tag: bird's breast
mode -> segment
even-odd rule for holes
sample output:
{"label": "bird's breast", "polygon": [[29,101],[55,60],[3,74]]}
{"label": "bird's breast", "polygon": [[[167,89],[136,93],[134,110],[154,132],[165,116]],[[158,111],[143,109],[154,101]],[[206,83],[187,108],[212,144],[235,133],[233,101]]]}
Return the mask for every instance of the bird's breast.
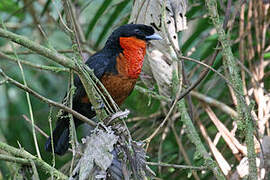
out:
{"label": "bird's breast", "polygon": [[114,75],[116,74],[105,74],[101,79],[101,81],[104,86],[117,104],[120,105],[122,104],[125,99],[129,96],[133,89],[135,84],[136,84],[136,79],[134,79],[128,78],[120,74]]}

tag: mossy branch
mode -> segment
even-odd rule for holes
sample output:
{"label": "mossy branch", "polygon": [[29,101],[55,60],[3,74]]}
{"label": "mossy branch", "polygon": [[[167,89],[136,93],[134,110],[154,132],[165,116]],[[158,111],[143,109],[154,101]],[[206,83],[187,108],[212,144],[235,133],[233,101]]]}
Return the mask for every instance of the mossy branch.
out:
{"label": "mossy branch", "polygon": [[240,72],[235,59],[232,52],[230,43],[224,30],[223,27],[222,21],[220,20],[217,8],[217,4],[215,0],[206,0],[206,3],[210,16],[218,34],[219,40],[221,44],[223,52],[224,61],[223,61],[225,68],[229,70],[229,75],[230,81],[234,89],[242,94],[237,96],[237,108],[238,116],[241,121],[245,126],[246,140],[248,150],[249,172],[249,179],[257,179],[256,156],[254,146],[253,133],[254,129],[253,125],[252,118],[249,107],[246,104],[243,97],[243,92],[242,81],[240,77]]}
{"label": "mossy branch", "polygon": [[0,37],[3,37],[12,40],[12,41],[21,45],[31,50],[36,52],[36,53],[44,56],[66,67],[71,68],[75,70],[77,70],[75,63],[72,60],[65,56],[56,52],[57,51],[52,50],[30,40],[23,36],[13,33],[2,28],[0,28]]}
{"label": "mossy branch", "polygon": [[34,162],[36,166],[38,166],[44,171],[49,174],[51,173],[55,178],[60,179],[67,179],[68,177],[56,169],[52,167],[44,161],[34,156],[28,152],[23,149],[18,149],[8,145],[2,142],[0,142],[0,149],[9,153],[15,156],[18,156],[22,158],[18,158],[2,155],[0,157],[1,159],[5,160],[22,164],[30,164],[32,160]]}
{"label": "mossy branch", "polygon": [[217,179],[224,180],[226,179],[215,161],[212,159],[206,150],[193,124],[191,119],[190,118],[185,105],[184,100],[180,100],[178,103],[178,107],[179,111],[181,114],[181,120],[185,125],[187,130],[187,134],[190,141],[195,145],[197,151],[197,153],[198,151],[205,161],[206,166],[211,169]]}
{"label": "mossy branch", "polygon": [[[20,63],[29,67],[31,67],[37,69],[48,71],[51,71],[56,73],[61,72],[68,72],[68,69],[66,68],[53,66],[49,66],[43,65],[35,64],[26,60],[22,60],[20,57]],[[17,59],[14,57],[10,55],[6,55],[6,54],[0,51],[0,57],[1,57],[10,61],[17,63]]]}

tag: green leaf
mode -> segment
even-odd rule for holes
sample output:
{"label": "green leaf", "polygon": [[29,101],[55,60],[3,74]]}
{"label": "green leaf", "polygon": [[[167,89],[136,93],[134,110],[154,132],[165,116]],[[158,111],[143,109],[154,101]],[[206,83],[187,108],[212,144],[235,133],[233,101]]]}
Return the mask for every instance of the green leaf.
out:
{"label": "green leaf", "polygon": [[96,24],[106,10],[112,2],[112,0],[104,0],[103,4],[101,5],[96,14],[90,23],[89,23],[87,31],[85,35],[85,36],[88,40],[90,34],[94,28]]}
{"label": "green leaf", "polygon": [[48,9],[49,5],[51,4],[51,0],[47,0],[47,1],[42,11],[41,16],[42,17]]}
{"label": "green leaf", "polygon": [[128,4],[129,2],[129,0],[126,0],[118,4],[118,6],[117,6],[112,14],[106,23],[103,29],[103,30],[100,34],[97,41],[96,42],[95,47],[98,47],[100,44],[102,40],[109,30],[113,23],[117,20],[119,15]]}
{"label": "green leaf", "polygon": [[24,14],[23,15],[23,11],[17,12],[20,8],[20,6],[15,1],[11,0],[1,0],[0,7],[0,12],[5,12],[11,15],[15,16],[19,18],[22,18]]}
{"label": "green leaf", "polygon": [[270,52],[264,54],[264,59],[269,59],[270,57]]}

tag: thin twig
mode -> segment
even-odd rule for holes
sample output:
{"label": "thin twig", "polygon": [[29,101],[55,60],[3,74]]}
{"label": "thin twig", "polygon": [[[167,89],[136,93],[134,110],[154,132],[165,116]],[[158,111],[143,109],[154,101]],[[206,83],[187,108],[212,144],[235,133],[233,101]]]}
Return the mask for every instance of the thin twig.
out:
{"label": "thin twig", "polygon": [[[29,93],[27,91],[26,93],[27,103],[28,105],[30,117],[31,121],[33,137],[36,151],[38,156],[38,158],[42,159],[40,153],[37,139],[35,129],[34,127],[35,125],[33,113],[33,110],[31,102]],[[28,87],[24,73],[22,66],[19,60],[20,59],[17,59],[18,64],[21,72],[24,84],[24,85],[27,89]],[[16,57],[19,58],[17,57],[16,53],[15,48],[13,47],[15,54]]]}
{"label": "thin twig", "polygon": [[200,170],[207,170],[210,168],[206,167],[198,167],[192,166],[182,165],[170,164],[159,162],[161,163],[151,162],[146,162],[147,165],[160,166],[166,167],[170,167],[184,169]]}
{"label": "thin twig", "polygon": [[3,37],[12,40],[12,41],[21,45],[36,52],[37,53],[46,57],[66,67],[71,68],[75,70],[77,70],[77,68],[75,64],[72,60],[67,57],[41,45],[33,41],[32,41],[25,37],[11,32],[6,30],[2,28],[0,28],[0,37]]}
{"label": "thin twig", "polygon": [[57,5],[56,5],[54,0],[52,0],[54,6],[60,19],[60,21],[64,28],[64,31],[68,33],[71,33],[72,31],[65,23],[60,12],[57,7]]}
{"label": "thin twig", "polygon": [[50,105],[52,105],[60,108],[69,113],[70,113],[75,116],[75,117],[92,126],[96,126],[96,123],[93,121],[84,116],[77,112],[64,105],[51,100],[46,98],[43,96],[42,96],[33,90],[25,86],[13,79],[8,76],[0,69],[0,75],[1,75],[8,80],[7,81],[13,84],[21,89],[22,89],[28,92],[37,98],[46,103]]}
{"label": "thin twig", "polygon": [[151,119],[156,118],[162,115],[163,114],[159,111],[157,112],[152,114],[148,116],[144,116],[129,118],[125,121],[127,122],[133,122],[147,120]]}
{"label": "thin twig", "polygon": [[32,164],[30,162],[30,160],[24,158],[20,158],[7,155],[1,154],[0,155],[0,160],[7,161],[20,164],[24,165],[28,165]]}
{"label": "thin twig", "polygon": [[[192,96],[203,102],[220,109],[222,111],[229,115],[234,116],[232,117],[237,117],[237,112],[227,105],[209,96],[207,96],[198,92],[193,90],[193,91],[190,92]],[[164,101],[169,103],[173,101],[171,99],[164,96],[160,95],[159,94],[155,92],[144,88],[137,85],[136,84],[135,89],[142,93],[152,97],[161,101]]]}
{"label": "thin twig", "polygon": [[[180,137],[179,137],[174,124],[175,124],[174,120],[172,124],[171,122],[171,128],[175,137],[179,150],[179,154],[180,152],[183,156],[185,163],[189,165],[190,167],[191,165],[191,163],[187,153],[181,140]],[[194,177],[196,180],[200,180],[200,179],[196,171],[192,170],[192,173]]]}
{"label": "thin twig", "polygon": [[216,99],[210,97],[195,91],[191,91],[191,95],[201,101],[217,108],[229,115],[235,118],[239,117],[238,116],[237,112],[227,105],[221,102],[216,100]]}
{"label": "thin twig", "polygon": [[[42,134],[45,138],[49,138],[49,136],[41,129],[36,125],[34,124],[35,129]],[[31,121],[26,115],[22,115],[22,116],[27,122],[31,123]]]}
{"label": "thin twig", "polygon": [[[39,149],[38,143],[35,130],[34,125],[35,125],[34,120],[33,111],[31,102],[30,97],[28,92],[26,92],[26,97],[29,110],[29,112],[31,120],[32,130],[33,138],[34,142],[37,155],[39,159],[42,159]],[[23,80],[24,86],[26,87],[28,86],[26,80],[23,68],[18,57],[16,53],[16,50],[13,43],[11,45],[14,52],[15,57],[21,73]],[[2,24],[4,29],[6,30],[5,24],[4,23]]]}
{"label": "thin twig", "polygon": [[[69,69],[60,67],[48,66],[35,64],[25,60],[22,60],[20,57],[19,60],[20,58],[20,63],[36,69],[44,70],[49,71],[55,72],[59,72],[63,71],[64,72],[68,72],[68,70]],[[17,59],[15,57],[7,55],[0,51],[0,57],[1,57],[13,62],[17,62]]]}
{"label": "thin twig", "polygon": [[[62,50],[57,50],[58,53],[63,54],[71,54],[75,52],[71,49],[64,49]],[[19,55],[26,55],[35,54],[35,52],[27,50],[28,51],[20,51],[16,53]],[[95,53],[95,51],[88,52],[90,51],[86,49],[82,49],[82,52],[90,54],[90,55]],[[3,51],[3,53],[10,55],[8,54],[12,54],[15,52],[11,51]]]}
{"label": "thin twig", "polygon": [[[54,146],[53,135],[52,120],[51,116],[52,114],[52,107],[50,107],[50,109],[48,119],[50,131],[50,137],[47,138],[51,138],[52,155],[52,167],[55,167],[55,155]],[[51,171],[51,176],[53,176],[52,172]]]}

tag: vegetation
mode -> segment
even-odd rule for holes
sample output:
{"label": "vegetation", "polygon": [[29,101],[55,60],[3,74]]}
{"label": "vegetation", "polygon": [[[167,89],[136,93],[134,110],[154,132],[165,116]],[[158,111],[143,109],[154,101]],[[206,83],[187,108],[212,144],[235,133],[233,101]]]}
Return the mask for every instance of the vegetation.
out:
{"label": "vegetation", "polygon": [[[0,7],[0,179],[63,179],[72,178],[89,179],[91,175],[106,174],[97,162],[106,163],[99,156],[111,158],[107,152],[119,145],[119,157],[123,156],[123,164],[127,166],[125,171],[131,174],[131,179],[153,178],[168,179],[239,179],[243,178],[256,179],[269,179],[270,137],[269,119],[270,115],[270,27],[270,0],[256,1],[229,0],[223,1],[212,0],[164,1],[94,0],[26,0],[22,1],[12,0],[0,0]],[[129,23],[142,23],[152,25],[165,40],[151,44],[144,62],[144,68],[133,92],[120,108],[112,102],[105,104],[105,108],[99,108],[99,101],[103,96],[97,88],[98,81],[82,62],[104,46],[107,38],[116,27]],[[96,134],[86,138],[86,149],[80,153],[81,139],[91,131],[87,125],[81,127],[75,132],[71,127],[71,151],[63,156],[55,156],[45,150],[44,145],[46,138],[50,135],[60,109],[67,111],[92,126],[97,125]],[[97,111],[97,118],[90,120],[72,111],[73,75],[78,74],[87,91],[87,95]],[[92,146],[105,148],[104,152],[90,153]],[[68,91],[69,99],[62,101]],[[107,109],[113,109],[108,113]],[[187,23],[185,27],[185,16]]]}

